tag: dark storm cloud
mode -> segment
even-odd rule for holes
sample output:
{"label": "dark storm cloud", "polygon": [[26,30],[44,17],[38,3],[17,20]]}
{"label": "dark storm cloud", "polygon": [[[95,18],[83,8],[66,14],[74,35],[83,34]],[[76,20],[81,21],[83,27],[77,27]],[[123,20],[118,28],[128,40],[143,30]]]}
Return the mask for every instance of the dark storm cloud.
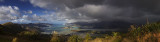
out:
{"label": "dark storm cloud", "polygon": [[92,4],[97,5],[104,4],[102,3],[106,0],[67,0],[66,5],[70,8],[75,8],[84,6],[86,4]]}
{"label": "dark storm cloud", "polygon": [[[150,18],[148,19],[152,22],[155,22],[159,20],[160,19],[159,15],[160,7],[160,1],[158,0],[30,0],[30,1],[34,6],[38,6],[42,8],[58,10],[58,11],[54,12],[60,15],[59,16],[65,19],[70,23],[77,22],[99,22],[95,24],[97,24],[103,22],[107,22],[103,24],[109,24],[108,23],[110,24],[115,23],[111,21],[122,21],[121,23],[123,24],[125,21],[127,25],[128,25],[132,23],[142,24],[145,23],[146,19],[146,18]],[[106,25],[108,26],[110,25]]]}
{"label": "dark storm cloud", "polygon": [[116,7],[132,7],[146,11],[156,13],[154,14],[159,14],[160,8],[159,9],[160,5],[160,0],[107,0],[109,1],[105,3],[108,4],[109,4]]}
{"label": "dark storm cloud", "polygon": [[34,4],[38,3],[40,3],[36,5],[40,5],[41,2],[41,5],[47,5],[44,7],[48,7],[52,6],[53,7],[59,6],[63,5],[61,6],[65,5],[69,7],[70,8],[74,8],[81,7],[87,4],[100,5],[105,5],[103,4],[107,5],[110,5],[118,7],[132,7],[141,8],[145,10],[149,8],[149,9],[154,10],[152,9],[158,8],[160,3],[159,4],[160,0],[31,0],[30,2]]}
{"label": "dark storm cloud", "polygon": [[106,0],[30,0],[31,3],[37,6],[39,6],[45,8],[53,8],[51,9],[56,8],[62,8],[63,6],[63,9],[65,5],[66,6],[70,8],[75,8],[84,6],[86,4],[94,4],[99,5],[97,4],[101,4]]}

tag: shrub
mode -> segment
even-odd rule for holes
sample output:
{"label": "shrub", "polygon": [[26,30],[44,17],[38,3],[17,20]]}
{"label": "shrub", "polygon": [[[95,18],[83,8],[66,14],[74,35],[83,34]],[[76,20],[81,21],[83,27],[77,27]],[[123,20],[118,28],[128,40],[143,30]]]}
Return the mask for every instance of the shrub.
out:
{"label": "shrub", "polygon": [[5,27],[1,30],[4,32],[6,33],[4,34],[10,34],[14,35],[19,33],[23,31],[25,31],[25,29],[21,27],[21,25],[10,22],[8,22],[1,25]]}
{"label": "shrub", "polygon": [[142,42],[151,41],[158,41],[156,40],[157,38],[152,34],[156,34],[160,32],[160,23],[154,23],[150,24],[147,24],[140,26],[131,25],[131,29],[128,34],[130,35],[128,35],[130,39],[134,40],[138,42]]}

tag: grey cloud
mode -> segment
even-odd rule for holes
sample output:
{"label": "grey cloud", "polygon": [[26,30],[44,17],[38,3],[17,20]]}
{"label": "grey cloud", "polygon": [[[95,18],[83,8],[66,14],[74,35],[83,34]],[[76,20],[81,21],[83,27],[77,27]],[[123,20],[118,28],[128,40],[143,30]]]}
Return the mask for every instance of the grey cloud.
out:
{"label": "grey cloud", "polygon": [[[61,13],[65,18],[69,19],[74,20],[72,19],[77,20],[93,20],[97,19],[99,21],[107,21],[120,20],[124,20],[130,22],[134,21],[132,20],[137,20],[134,22],[138,22],[141,23],[138,21],[143,21],[140,19],[146,19],[148,17],[149,19],[148,15],[151,14],[152,14],[152,13],[144,11],[130,7],[126,8],[119,8],[108,5],[91,5],[87,4],[89,5],[85,5],[82,7],[77,8],[73,9],[68,8],[67,7],[65,11],[58,12]],[[90,22],[92,21],[87,21]]]}
{"label": "grey cloud", "polygon": [[[105,21],[106,23],[103,24],[111,23],[109,22],[113,23],[115,23],[111,21],[122,21],[127,22],[126,24],[129,25],[130,24],[133,23],[142,24],[146,23],[146,18],[149,18],[150,23],[151,22],[155,22],[160,20],[159,14],[160,8],[159,9],[160,5],[159,0],[66,0],[68,1],[64,0],[30,0],[30,2],[34,5],[42,8],[51,9],[58,10],[55,13],[59,18],[64,19],[69,22],[71,23],[72,22],[100,22],[96,24],[98,24]],[[127,23],[130,23],[128,24]]]}
{"label": "grey cloud", "polygon": [[159,4],[160,1],[158,0],[30,0],[30,2],[36,6],[45,7],[46,8],[61,7],[62,5],[63,9],[65,5],[66,6],[70,8],[75,8],[82,7],[87,4],[98,5],[111,5],[117,7],[132,7],[139,8],[143,10],[150,10],[148,9],[153,10],[155,10],[153,9],[159,8],[160,5]]}
{"label": "grey cloud", "polygon": [[[52,9],[61,10],[57,12],[58,14],[58,12],[62,14],[60,15],[63,16],[67,19],[73,19],[71,20],[75,19],[74,20],[78,19],[82,20],[81,19],[87,20],[92,19],[90,20],[95,19],[96,19],[100,21],[107,21],[118,20],[116,19],[121,20],[125,20],[130,21],[137,20],[141,21],[141,19],[143,19],[147,18],[148,15],[153,15],[158,14],[159,8],[158,9],[159,5],[158,2],[160,1],[156,0],[66,0],[68,1],[64,0],[30,0],[30,1],[33,5],[38,6],[43,8]],[[83,16],[79,16],[80,13]],[[157,19],[159,19],[158,17]]]}
{"label": "grey cloud", "polygon": [[160,7],[159,3],[160,5],[160,0],[109,0],[104,4],[108,4],[116,7],[133,7],[137,9],[140,9],[144,11],[151,12],[158,15],[159,14],[158,10],[159,12],[160,10],[159,6]]}

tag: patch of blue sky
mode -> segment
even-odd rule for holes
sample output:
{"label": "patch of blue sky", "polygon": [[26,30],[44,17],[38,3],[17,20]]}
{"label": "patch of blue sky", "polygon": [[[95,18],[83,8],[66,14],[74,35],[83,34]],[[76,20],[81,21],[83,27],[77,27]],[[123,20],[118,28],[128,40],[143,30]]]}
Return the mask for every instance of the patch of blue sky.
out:
{"label": "patch of blue sky", "polygon": [[32,5],[29,1],[23,2],[19,0],[4,0],[4,2],[0,2],[0,6],[17,6],[20,10],[22,13],[23,14],[25,14],[21,11],[26,11],[30,10],[33,11],[33,14],[41,15],[44,14],[43,11],[47,10],[39,7],[37,7]]}

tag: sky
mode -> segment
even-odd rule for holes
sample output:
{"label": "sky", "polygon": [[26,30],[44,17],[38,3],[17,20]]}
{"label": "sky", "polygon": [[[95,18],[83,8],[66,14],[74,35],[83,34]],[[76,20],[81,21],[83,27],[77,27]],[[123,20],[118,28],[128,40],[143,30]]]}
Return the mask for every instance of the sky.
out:
{"label": "sky", "polygon": [[[151,22],[156,22],[160,20],[160,1],[158,0],[0,0],[0,19],[1,23],[7,22],[24,23],[37,23],[35,22],[42,23],[53,23],[60,24],[69,23],[73,23],[83,25],[91,25],[91,24],[96,27],[100,27],[99,26],[102,28],[104,27],[115,28],[122,27],[131,25],[132,24],[145,24],[148,17],[150,23]],[[121,25],[122,24],[124,25]]]}
{"label": "sky", "polygon": [[[56,14],[54,14],[55,10],[50,10],[36,6],[30,3],[30,0],[0,0],[0,10],[1,8],[0,15],[0,23],[10,22],[19,23],[38,23],[36,22],[40,23],[38,22],[49,23],[54,23],[59,24],[60,23],[61,24],[65,22],[66,21],[60,21],[53,18],[56,18]],[[49,17],[46,17],[47,16]]]}

